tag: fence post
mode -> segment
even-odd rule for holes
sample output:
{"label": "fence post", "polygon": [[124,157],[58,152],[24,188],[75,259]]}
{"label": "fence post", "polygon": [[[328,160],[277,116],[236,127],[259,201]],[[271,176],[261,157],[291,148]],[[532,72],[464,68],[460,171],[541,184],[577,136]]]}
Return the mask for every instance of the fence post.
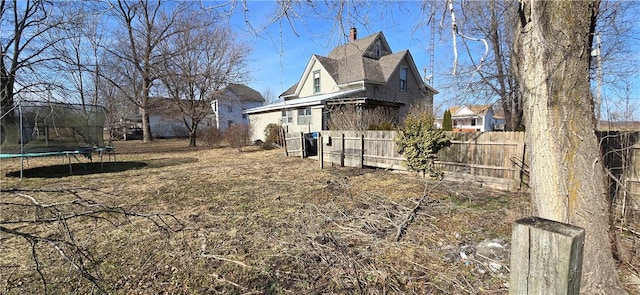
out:
{"label": "fence post", "polygon": [[[525,148],[526,150],[525,140],[523,136],[519,136],[516,155],[518,157],[512,162],[514,170],[514,190],[521,190],[523,181],[522,176],[524,172],[525,168]],[[516,163],[520,160],[520,164]]]}
{"label": "fence post", "polygon": [[317,137],[317,150],[319,161],[320,169],[324,169],[323,149],[323,144],[324,146],[322,134]]}
{"label": "fence post", "polygon": [[304,159],[305,149],[304,133],[302,132],[300,132],[300,137],[301,159]]}
{"label": "fence post", "polygon": [[363,168],[364,166],[364,134],[362,134],[360,138],[360,158],[359,168]]}
{"label": "fence post", "polygon": [[583,228],[538,217],[528,217],[517,220],[514,225],[512,233],[511,270],[509,288],[511,294],[579,294],[582,268],[582,256],[585,232]]}
{"label": "fence post", "polygon": [[340,167],[344,167],[345,163],[345,136],[343,132],[341,135],[341,142],[340,159]]}
{"label": "fence post", "polygon": [[283,142],[285,152],[285,156],[287,157],[289,156],[287,144],[287,134],[284,130],[283,128],[282,133],[282,135],[284,139]]}

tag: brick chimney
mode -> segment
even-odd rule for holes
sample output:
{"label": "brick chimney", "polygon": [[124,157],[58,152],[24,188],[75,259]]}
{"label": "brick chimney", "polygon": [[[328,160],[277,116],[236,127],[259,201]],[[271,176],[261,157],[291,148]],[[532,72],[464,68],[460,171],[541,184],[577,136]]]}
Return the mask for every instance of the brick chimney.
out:
{"label": "brick chimney", "polygon": [[350,29],[350,41],[352,42],[356,40],[357,38],[357,29],[354,27]]}

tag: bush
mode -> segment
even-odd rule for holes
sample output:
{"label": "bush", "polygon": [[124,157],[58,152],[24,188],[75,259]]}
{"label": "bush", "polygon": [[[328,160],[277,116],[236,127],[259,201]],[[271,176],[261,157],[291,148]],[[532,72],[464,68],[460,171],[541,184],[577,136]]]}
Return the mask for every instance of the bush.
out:
{"label": "bush", "polygon": [[442,177],[443,173],[434,167],[434,162],[438,152],[441,148],[449,146],[451,143],[442,130],[437,129],[434,125],[435,120],[432,115],[425,113],[419,113],[417,114],[409,114],[404,121],[404,125],[399,130],[396,141],[399,153],[403,154],[406,160],[405,164],[409,170],[426,173],[434,177]]}
{"label": "bush", "polygon": [[225,138],[231,147],[236,148],[240,151],[242,151],[242,147],[251,145],[250,138],[250,130],[248,125],[240,124],[233,124],[225,131]]}
{"label": "bush", "polygon": [[271,149],[274,145],[283,146],[284,142],[283,134],[284,130],[282,126],[278,124],[272,123],[267,125],[264,132],[265,134],[265,140],[263,144],[263,148],[267,149]]}
{"label": "bush", "polygon": [[198,132],[201,133],[197,136],[207,147],[218,148],[220,147],[221,143],[224,138],[223,134],[218,128],[214,127],[210,127]]}
{"label": "bush", "polygon": [[344,105],[335,108],[330,113],[328,124],[329,130],[394,130],[395,123],[397,123],[398,113],[397,109],[386,107],[368,108],[360,109],[352,105]]}
{"label": "bush", "polygon": [[374,130],[387,131],[391,131],[396,130],[396,125],[392,122],[390,122],[386,121],[388,122],[383,122],[376,124],[372,124],[368,126],[367,130]]}
{"label": "bush", "polygon": [[451,113],[449,109],[447,109],[444,113],[442,125],[442,130],[445,131],[451,131],[453,130]]}

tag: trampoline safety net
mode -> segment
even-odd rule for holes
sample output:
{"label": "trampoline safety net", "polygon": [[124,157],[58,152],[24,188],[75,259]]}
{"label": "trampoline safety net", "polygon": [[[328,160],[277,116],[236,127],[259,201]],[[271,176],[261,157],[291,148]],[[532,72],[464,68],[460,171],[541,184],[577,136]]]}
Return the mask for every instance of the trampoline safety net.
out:
{"label": "trampoline safety net", "polygon": [[106,118],[106,111],[102,106],[59,103],[49,102],[22,101],[8,113],[2,115],[0,129],[0,154],[6,154],[56,152],[74,150],[104,146],[103,135],[103,128]]}

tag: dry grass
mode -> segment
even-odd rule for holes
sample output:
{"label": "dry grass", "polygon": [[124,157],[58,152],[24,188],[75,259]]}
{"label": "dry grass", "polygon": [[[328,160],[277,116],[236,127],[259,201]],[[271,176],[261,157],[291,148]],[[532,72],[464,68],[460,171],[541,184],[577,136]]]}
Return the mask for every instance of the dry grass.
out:
{"label": "dry grass", "polygon": [[[149,144],[134,142],[116,142],[118,163],[141,162],[147,166],[109,173],[93,173],[56,178],[26,178],[21,180],[4,175],[19,168],[18,160],[2,160],[0,189],[72,189],[78,196],[111,206],[144,213],[161,212],[174,214],[178,221],[168,220],[170,230],[162,230],[149,219],[104,215],[108,220],[80,219],[70,225],[76,240],[91,253],[92,261],[89,265],[106,291],[116,294],[287,294],[314,294],[335,293],[374,294],[397,293],[413,294],[446,293],[452,294],[507,293],[508,270],[489,272],[485,262],[472,258],[460,260],[460,250],[488,238],[510,239],[511,221],[528,213],[528,195],[509,193],[445,182],[440,183],[389,171],[330,167],[321,171],[314,159],[286,158],[280,150],[247,149],[241,153],[234,149],[187,149],[187,141],[159,141]],[[2,233],[0,237],[0,292],[10,294],[43,293],[42,279],[35,269],[30,246],[25,240]],[[55,252],[44,245],[38,245],[40,268],[47,280],[48,291],[53,294],[97,292],[95,288]],[[400,241],[395,240],[398,227],[423,194],[425,187],[434,189],[427,205],[422,206]],[[31,192],[32,196],[45,203],[59,202],[75,197],[64,193]],[[29,159],[30,168],[60,163],[60,158]],[[35,212],[2,211],[2,219],[7,220],[17,215],[32,216]],[[32,226],[33,230],[56,232],[56,228]]]}

